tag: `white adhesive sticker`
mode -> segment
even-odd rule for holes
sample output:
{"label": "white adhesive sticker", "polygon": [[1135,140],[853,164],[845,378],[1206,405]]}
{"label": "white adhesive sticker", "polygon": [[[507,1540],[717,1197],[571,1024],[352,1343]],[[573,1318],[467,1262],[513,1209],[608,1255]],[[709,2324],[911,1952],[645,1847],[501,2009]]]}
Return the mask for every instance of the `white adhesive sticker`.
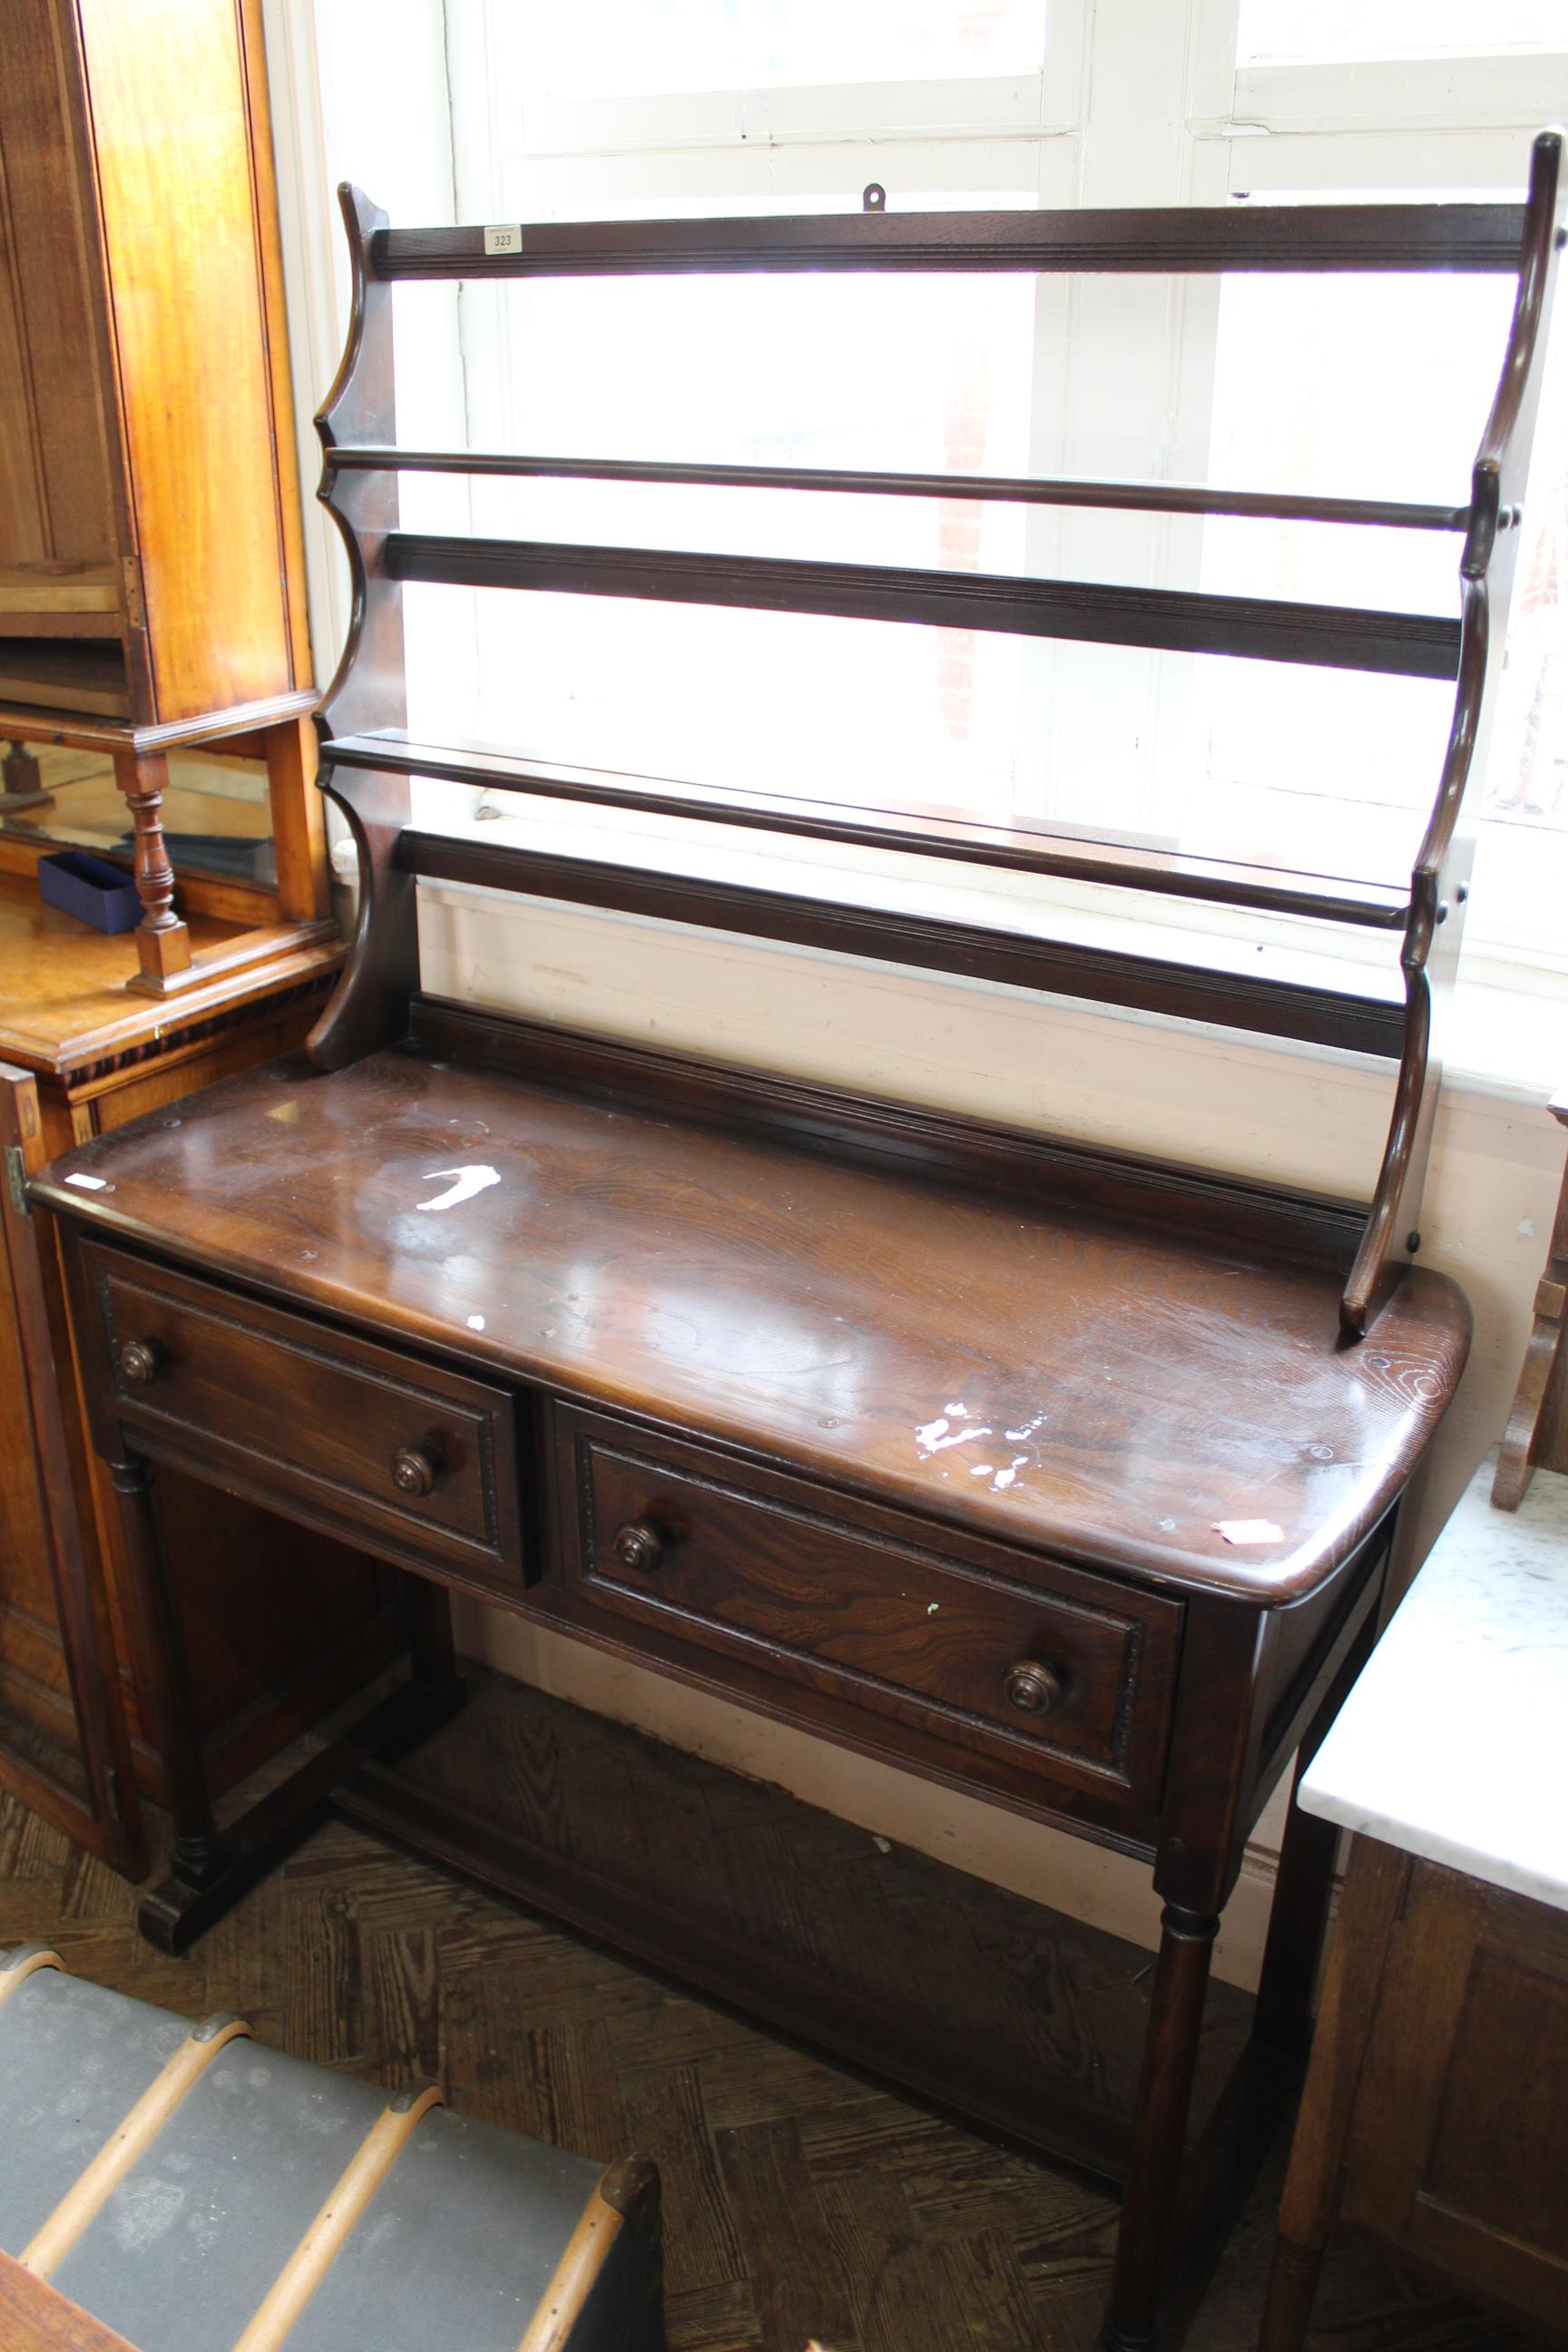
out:
{"label": "white adhesive sticker", "polygon": [[522,246],[522,231],[521,225],[506,225],[486,226],[483,230],[483,250],[487,256],[519,254]]}
{"label": "white adhesive sticker", "polygon": [[95,1192],[109,1189],[108,1181],[100,1177],[79,1172],[71,1172],[65,1177],[64,1181],[68,1184],[85,1191]]}
{"label": "white adhesive sticker", "polygon": [[1277,1524],[1266,1519],[1238,1519],[1213,1523],[1215,1528],[1227,1543],[1236,1546],[1272,1544],[1282,1540],[1283,1531]]}

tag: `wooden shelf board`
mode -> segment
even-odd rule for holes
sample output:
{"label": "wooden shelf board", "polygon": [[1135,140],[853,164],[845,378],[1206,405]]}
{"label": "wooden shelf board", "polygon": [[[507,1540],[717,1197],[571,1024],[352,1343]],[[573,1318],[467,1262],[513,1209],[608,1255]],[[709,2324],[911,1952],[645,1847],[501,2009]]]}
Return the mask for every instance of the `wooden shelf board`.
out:
{"label": "wooden shelf board", "polygon": [[24,641],[20,655],[5,655],[19,668],[28,668],[32,659],[31,648],[40,642],[53,639],[121,641],[125,627],[117,608],[94,606],[50,609],[20,608],[0,598],[0,656],[7,645],[15,646],[19,639]]}
{"label": "wooden shelf board", "polygon": [[314,688],[291,689],[261,701],[205,711],[193,717],[163,722],[139,723],[110,714],[76,713],[64,707],[51,708],[27,698],[29,681],[0,677],[0,736],[86,750],[151,752],[233,739],[286,720],[303,718],[314,710],[318,698]]}
{"label": "wooden shelf board", "polygon": [[512,252],[489,252],[479,226],[379,228],[371,238],[371,269],[377,279],[801,270],[1126,271],[1139,274],[1253,269],[1285,271],[1462,269],[1517,273],[1525,218],[1519,204],[1382,203],[1251,207],[1233,205],[960,213],[918,212],[638,221],[529,223]]}
{"label": "wooden shelf board", "polygon": [[106,562],[100,564],[29,564],[0,567],[0,614],[72,613],[118,613],[122,599],[114,564]]}

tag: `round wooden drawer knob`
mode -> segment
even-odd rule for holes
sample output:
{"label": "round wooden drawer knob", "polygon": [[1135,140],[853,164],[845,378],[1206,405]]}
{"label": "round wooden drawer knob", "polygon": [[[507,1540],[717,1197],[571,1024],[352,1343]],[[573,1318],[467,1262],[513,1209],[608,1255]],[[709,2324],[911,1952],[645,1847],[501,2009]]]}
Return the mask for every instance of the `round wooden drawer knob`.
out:
{"label": "round wooden drawer knob", "polygon": [[1059,1704],[1064,1693],[1064,1680],[1058,1670],[1048,1664],[1027,1659],[1015,1663],[1008,1670],[1004,1679],[1004,1693],[1009,1704],[1023,1713],[1033,1716],[1043,1716],[1049,1713]]}
{"label": "round wooden drawer knob", "polygon": [[649,1573],[658,1568],[662,1555],[663,1540],[658,1529],[645,1520],[629,1524],[619,1530],[613,1540],[616,1558],[624,1568],[638,1573]]}
{"label": "round wooden drawer knob", "polygon": [[393,1473],[394,1481],[400,1494],[411,1498],[426,1497],[434,1490],[438,1475],[438,1465],[428,1452],[416,1446],[403,1446],[394,1456]]}
{"label": "round wooden drawer knob", "polygon": [[127,1339],[119,1349],[118,1362],[121,1377],[128,1384],[144,1386],[153,1381],[166,1360],[165,1351],[154,1339]]}

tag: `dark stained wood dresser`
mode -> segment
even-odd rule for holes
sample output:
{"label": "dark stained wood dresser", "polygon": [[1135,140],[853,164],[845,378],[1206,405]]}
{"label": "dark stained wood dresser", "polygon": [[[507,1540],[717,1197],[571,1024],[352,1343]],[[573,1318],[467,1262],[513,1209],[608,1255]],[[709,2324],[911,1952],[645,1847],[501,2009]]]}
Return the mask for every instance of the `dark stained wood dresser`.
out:
{"label": "dark stained wood dresser", "polygon": [[[357,1761],[416,1741],[461,1704],[444,1593],[457,1588],[841,1743],[1146,1860],[1164,1906],[1134,2121],[1114,2154],[1083,2127],[1090,2084],[1042,2117],[1036,2143],[1116,2169],[1126,2188],[1105,2343],[1122,2352],[1180,2337],[1233,2172],[1296,2078],[1330,1889],[1334,1832],[1291,1810],[1248,2061],[1190,2165],[1184,2148],[1212,1947],[1249,1831],[1292,1754],[1310,1749],[1370,1643],[1399,1501],[1463,1370],[1469,1309],[1451,1281],[1411,1264],[1440,1064],[1435,1032],[1468,896],[1458,807],[1496,688],[1516,514],[1563,216],[1560,137],[1537,142],[1528,204],[1247,211],[892,215],[871,189],[864,216],[400,231],[345,189],[355,296],[347,353],[318,425],[357,590],[353,639],[321,715],[323,780],[354,832],[363,888],[353,965],[309,1052],[59,1159],[32,1192],[62,1223],[95,1439],[119,1489],[175,1802],[174,1874],[143,1906],[146,1932],[177,1948],[255,1882]],[[401,450],[395,441],[390,302],[397,278],[784,269],[1456,269],[1510,273],[1519,286],[1499,393],[1462,509],[1099,483],[988,481]],[[1363,886],[919,815],[545,766],[495,747],[412,740],[405,724],[401,592],[407,582],[720,604],[1390,671],[1455,683],[1449,745],[1409,881]],[[1373,1052],[1396,1066],[1388,1136],[1371,1201],[1345,1202],[480,1013],[421,993],[415,910],[418,877],[490,886]],[[1024,500],[1451,531],[1463,537],[1459,619],[1061,582],[419,534],[398,529],[397,478],[404,469]],[[619,866],[418,830],[415,778],[689,814],[1357,926],[1399,942],[1399,968],[1360,994]],[[414,1636],[408,1682],[241,1820],[216,1829],[159,1537],[157,1486],[171,1470],[231,1491],[406,1571]],[[1194,2211],[1173,2229],[1184,2171]]]}
{"label": "dark stained wood dresser", "polygon": [[[121,1489],[176,1787],[176,1874],[144,1908],[147,1930],[171,1945],[196,1932],[275,1858],[352,1757],[333,1754],[221,1837],[214,1830],[157,1542],[153,1465],[205,1480],[442,1585],[471,1591],[835,1739],[1148,1859],[1166,1906],[1112,2322],[1124,2344],[1150,2337],[1213,1939],[1248,1832],[1281,1769],[1365,1653],[1399,1495],[1459,1376],[1468,1309],[1445,1277],[1412,1270],[1359,1349],[1337,1339],[1340,1263],[1285,1239],[1270,1203],[1184,1194],[1176,1223],[1058,1177],[1050,1206],[1028,1196],[1032,1147],[960,1122],[891,1114],[816,1089],[773,1089],[701,1066],[421,1004],[413,1042],[328,1076],[298,1058],[246,1075],[58,1161],[34,1193],[64,1221],[97,1438]],[[1259,2050],[1300,2050],[1333,1846],[1292,1815],[1257,2023]],[[384,1704],[352,1753],[417,1737],[456,1702],[450,1648],[431,1608],[406,1690]]]}

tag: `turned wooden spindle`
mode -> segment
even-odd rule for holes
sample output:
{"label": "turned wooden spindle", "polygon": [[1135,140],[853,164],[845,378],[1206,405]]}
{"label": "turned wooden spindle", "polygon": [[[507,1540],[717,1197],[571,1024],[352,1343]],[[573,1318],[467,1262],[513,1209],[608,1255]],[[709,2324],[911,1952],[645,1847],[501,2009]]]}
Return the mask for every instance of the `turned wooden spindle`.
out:
{"label": "turned wooden spindle", "polygon": [[131,811],[133,833],[135,882],[145,912],[135,934],[140,967],[139,987],[157,993],[172,978],[189,970],[192,959],[188,930],[174,906],[175,878],[163,839],[161,807],[167,784],[167,761],[165,756],[117,752],[114,757],[115,778]]}

